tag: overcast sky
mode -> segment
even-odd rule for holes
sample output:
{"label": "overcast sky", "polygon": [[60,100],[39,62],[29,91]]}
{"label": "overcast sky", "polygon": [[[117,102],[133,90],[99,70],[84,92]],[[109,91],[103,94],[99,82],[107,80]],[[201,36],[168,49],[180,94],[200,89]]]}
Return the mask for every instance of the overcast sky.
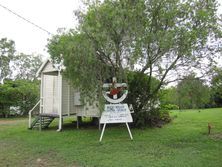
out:
{"label": "overcast sky", "polygon": [[[55,35],[58,28],[67,28],[67,29],[75,27],[77,22],[74,17],[73,11],[80,8],[82,4],[80,0],[0,0],[0,4],[6,7],[41,27],[54,34]],[[0,29],[0,38],[6,37],[9,39],[14,40],[16,45],[16,51],[21,52],[28,54],[34,53],[38,54],[43,54],[44,57],[48,56],[46,49],[47,40],[50,36],[49,34],[41,30],[19,18],[8,11],[4,9],[0,5],[0,22],[1,20]],[[220,7],[219,13],[222,14],[222,7]]]}
{"label": "overcast sky", "polygon": [[[73,11],[81,7],[80,0],[0,0],[0,4],[6,7],[43,28],[55,35],[58,28],[74,28],[76,25],[76,21],[74,17]],[[45,47],[47,43],[47,39],[51,36],[49,34],[41,30],[19,18],[8,11],[4,9],[0,5],[0,19],[1,23],[0,28],[0,38],[6,37],[9,39],[14,40],[16,45],[16,51],[21,52],[28,54],[35,53],[39,53],[44,55],[48,55]]]}

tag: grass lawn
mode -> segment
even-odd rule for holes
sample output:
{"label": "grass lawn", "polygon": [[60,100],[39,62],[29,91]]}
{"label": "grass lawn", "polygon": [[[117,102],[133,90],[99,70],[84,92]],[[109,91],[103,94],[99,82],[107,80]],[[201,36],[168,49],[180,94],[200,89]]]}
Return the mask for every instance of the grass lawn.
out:
{"label": "grass lawn", "polygon": [[[207,109],[200,112],[197,110],[187,110],[182,112],[172,111],[170,116],[175,117],[171,123],[160,128],[132,129],[134,140],[130,141],[127,130],[125,126],[113,127],[107,126],[102,143],[98,143],[100,133],[96,127],[85,127],[77,130],[74,124],[71,124],[71,120],[66,120],[66,125],[63,132],[55,132],[57,127],[55,123],[48,129],[40,132],[37,130],[27,130],[27,125],[28,119],[0,119],[0,166],[18,167],[29,166],[56,166],[63,167],[68,166],[77,167],[81,166],[98,167],[108,167],[112,166],[119,167],[155,167],[159,166],[180,167],[222,167],[222,109]],[[209,121],[213,124],[212,134],[208,136],[207,131],[207,125]]]}

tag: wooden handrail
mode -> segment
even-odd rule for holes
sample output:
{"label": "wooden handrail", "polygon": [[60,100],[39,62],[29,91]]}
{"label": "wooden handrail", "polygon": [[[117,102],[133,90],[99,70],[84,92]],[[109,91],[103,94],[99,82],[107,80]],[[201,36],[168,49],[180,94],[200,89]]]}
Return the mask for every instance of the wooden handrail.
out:
{"label": "wooden handrail", "polygon": [[29,128],[31,128],[31,123],[32,117],[32,113],[36,107],[40,104],[41,100],[41,98],[36,104],[29,112],[28,115],[29,113]]}

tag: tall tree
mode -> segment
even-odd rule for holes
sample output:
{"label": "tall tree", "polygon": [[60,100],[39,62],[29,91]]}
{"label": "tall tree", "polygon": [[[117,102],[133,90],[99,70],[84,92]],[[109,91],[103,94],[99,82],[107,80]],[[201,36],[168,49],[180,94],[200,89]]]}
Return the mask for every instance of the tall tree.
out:
{"label": "tall tree", "polygon": [[177,93],[177,88],[175,87],[170,87],[168,88],[162,89],[161,92],[161,104],[164,105],[172,105],[176,106],[178,104]]}
{"label": "tall tree", "polygon": [[14,41],[10,40],[6,39],[8,38],[3,38],[1,39],[0,40],[0,83],[3,82],[4,79],[10,77],[10,76],[12,72],[10,68],[10,63],[13,59],[15,54],[15,45]]}
{"label": "tall tree", "polygon": [[[136,1],[132,0],[107,0],[100,2],[95,0],[87,3],[87,12],[76,12],[79,19],[79,26],[76,31],[71,30],[70,32],[58,34],[51,39],[49,43],[48,48],[53,60],[59,62],[63,60],[66,67],[65,73],[72,82],[79,87],[81,91],[89,95],[94,93],[93,89],[97,88],[100,90],[105,78],[109,75],[117,76],[119,80],[126,78],[124,74],[126,69],[136,70],[149,76],[147,94],[147,101],[155,97],[162,86],[170,81],[169,74],[174,74],[181,71],[189,71],[189,69],[204,67],[203,61],[211,63],[213,54],[219,50],[218,45],[213,45],[221,40],[221,26],[218,22],[217,11],[217,1],[197,1],[189,0],[185,1],[175,0],[140,0]],[[157,85],[153,85],[151,77],[156,76],[160,81]],[[94,94],[89,97],[95,97]]]}
{"label": "tall tree", "polygon": [[16,79],[20,79],[33,80],[35,77],[37,71],[42,63],[41,55],[27,55],[23,53],[21,53],[16,55],[14,60],[13,63],[13,68],[15,72],[15,74],[14,74]]}
{"label": "tall tree", "polygon": [[220,107],[222,106],[222,68],[215,68],[214,70],[214,74],[211,81],[212,98],[213,101],[215,106]]}
{"label": "tall tree", "polygon": [[177,87],[177,92],[178,104],[180,108],[181,109],[185,109],[190,108],[188,109],[197,108],[201,108],[205,107],[205,105],[209,103],[210,99],[210,91],[208,86],[204,85],[203,81],[198,78],[195,77],[195,75],[191,74],[187,76],[180,82],[179,83]]}

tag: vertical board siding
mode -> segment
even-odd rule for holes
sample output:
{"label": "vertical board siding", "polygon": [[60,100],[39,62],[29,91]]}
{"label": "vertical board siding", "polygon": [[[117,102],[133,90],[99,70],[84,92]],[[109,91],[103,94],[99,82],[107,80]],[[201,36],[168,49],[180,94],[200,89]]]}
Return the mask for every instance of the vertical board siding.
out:
{"label": "vertical board siding", "polygon": [[68,89],[69,85],[68,83],[63,77],[62,80],[62,114],[65,115],[69,113],[69,106],[68,108],[69,102],[68,102],[69,100],[69,91],[68,93],[69,89],[69,87]]}
{"label": "vertical board siding", "polygon": [[83,105],[81,103],[80,95],[80,92],[76,91],[74,93],[74,105],[77,106]]}
{"label": "vertical board siding", "polygon": [[53,76],[53,109],[52,113],[60,114],[58,113],[59,111],[59,103],[58,105],[59,101],[59,97],[58,82],[58,76]]}
{"label": "vertical board siding", "polygon": [[85,115],[93,117],[100,117],[100,112],[98,106],[98,102],[97,101],[92,104],[87,103],[84,107]]}
{"label": "vertical board siding", "polygon": [[73,87],[71,85],[70,88],[70,99],[69,97],[70,103],[69,101],[70,109],[70,114],[76,114],[77,112],[76,106],[74,104],[75,95],[75,91]]}
{"label": "vertical board siding", "polygon": [[[76,114],[79,116],[98,117],[100,116],[100,112],[95,102],[93,105],[85,104],[86,105],[81,104],[79,91],[71,86],[62,76],[62,96],[61,94],[62,102],[62,115]],[[60,101],[59,100],[59,96],[58,85],[59,87],[58,80],[58,76],[48,75],[44,74],[43,77],[42,93],[43,101],[43,113],[54,114],[58,114]],[[42,73],[56,71],[56,70],[53,66],[53,64],[49,61],[46,65],[42,71]]]}
{"label": "vertical board siding", "polygon": [[92,104],[87,103],[84,105],[80,106],[76,106],[77,111],[77,115],[79,116],[94,117],[100,117],[100,112],[98,106],[97,108],[97,103],[99,102],[95,102]]}
{"label": "vertical board siding", "polygon": [[45,75],[43,77],[44,79],[43,84],[44,82],[43,89],[43,113],[54,114],[58,114],[58,78],[57,76]]}

